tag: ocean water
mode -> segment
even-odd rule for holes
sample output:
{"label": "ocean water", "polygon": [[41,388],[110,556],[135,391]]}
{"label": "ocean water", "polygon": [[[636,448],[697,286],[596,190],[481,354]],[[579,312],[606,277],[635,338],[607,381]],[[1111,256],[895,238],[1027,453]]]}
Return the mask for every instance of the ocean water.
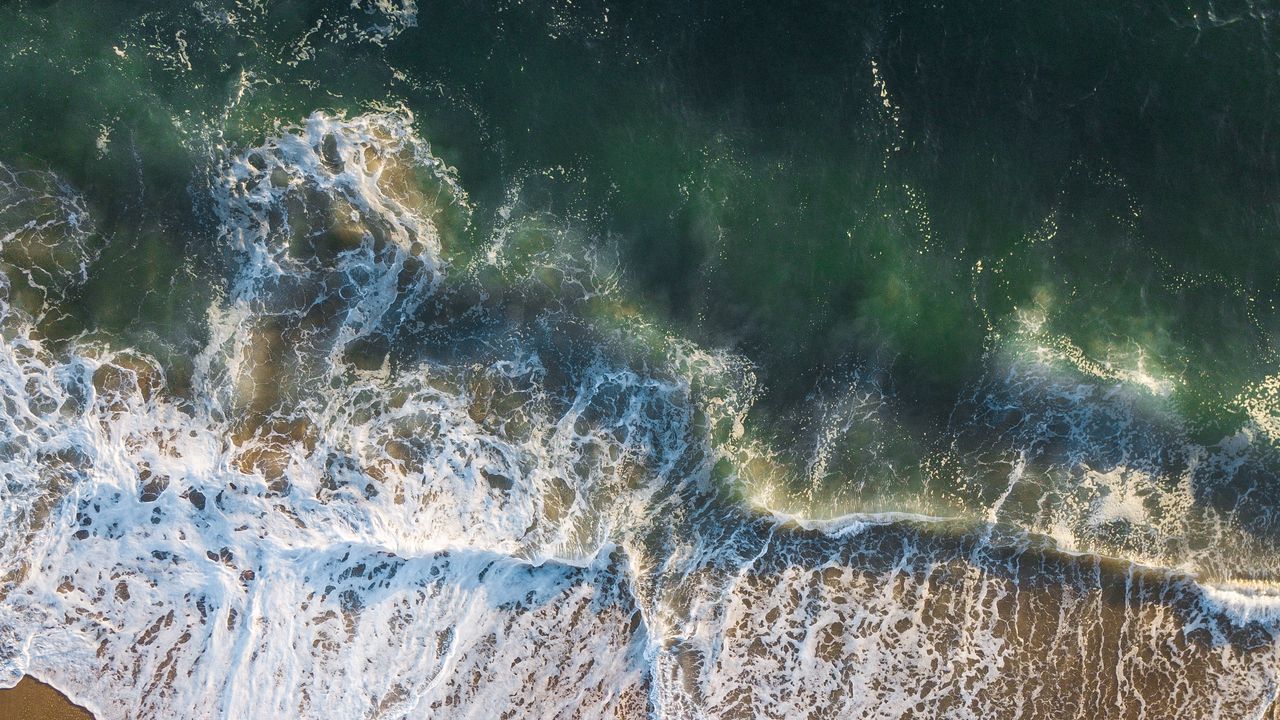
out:
{"label": "ocean water", "polygon": [[29,675],[53,685],[100,718],[1276,718],[1280,712],[1280,219],[1274,107],[1280,93],[1271,4],[943,3],[776,4],[545,2],[443,3],[385,0],[90,3],[0,2],[0,636],[0,687]]}

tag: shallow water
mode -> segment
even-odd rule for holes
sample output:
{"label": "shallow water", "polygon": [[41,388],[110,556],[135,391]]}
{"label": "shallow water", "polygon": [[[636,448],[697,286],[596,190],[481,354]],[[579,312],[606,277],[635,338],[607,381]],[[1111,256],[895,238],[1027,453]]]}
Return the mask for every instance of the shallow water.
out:
{"label": "shallow water", "polygon": [[53,684],[100,717],[895,717],[1266,718],[1277,712],[1280,625],[1276,352],[1275,153],[1267,107],[1277,88],[1268,8],[956,8],[888,3],[817,10],[677,4],[640,10],[554,3],[448,7],[383,0],[348,4],[230,2],[101,10],[77,3],[4,5],[0,189],[0,686],[31,676]]}

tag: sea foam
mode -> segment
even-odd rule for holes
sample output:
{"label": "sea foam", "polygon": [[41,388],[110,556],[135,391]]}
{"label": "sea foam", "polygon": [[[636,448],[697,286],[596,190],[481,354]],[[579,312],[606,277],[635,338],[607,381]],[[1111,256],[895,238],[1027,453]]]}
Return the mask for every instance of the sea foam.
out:
{"label": "sea foam", "polygon": [[[221,287],[207,311],[209,334],[187,391],[171,386],[160,363],[135,349],[83,338],[49,344],[39,331],[48,294],[3,300],[0,526],[0,685],[27,673],[50,681],[102,717],[812,717],[1258,717],[1277,694],[1275,618],[1175,573],[1093,555],[1067,555],[1021,528],[900,513],[813,521],[749,508],[734,465],[755,386],[747,363],[635,322],[611,324],[590,276],[554,284],[510,259],[509,235],[465,261],[440,221],[443,206],[472,213],[456,177],[424,144],[403,112],[349,117],[318,114],[253,148],[211,158],[210,204],[216,211]],[[3,232],[7,282],[52,289],[82,282],[92,262],[83,202],[55,177],[10,175]],[[1132,493],[1102,517],[1139,517]],[[8,252],[34,240],[55,253]],[[857,418],[837,412],[840,433]]]}

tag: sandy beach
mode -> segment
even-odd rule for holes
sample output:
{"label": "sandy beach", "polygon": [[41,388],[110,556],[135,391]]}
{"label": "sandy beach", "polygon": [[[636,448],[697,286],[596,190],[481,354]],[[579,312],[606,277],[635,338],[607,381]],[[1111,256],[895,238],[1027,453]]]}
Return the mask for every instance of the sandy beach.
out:
{"label": "sandy beach", "polygon": [[0,690],[0,718],[12,718],[26,720],[92,720],[93,716],[89,711],[75,704],[54,687],[25,675],[14,688]]}

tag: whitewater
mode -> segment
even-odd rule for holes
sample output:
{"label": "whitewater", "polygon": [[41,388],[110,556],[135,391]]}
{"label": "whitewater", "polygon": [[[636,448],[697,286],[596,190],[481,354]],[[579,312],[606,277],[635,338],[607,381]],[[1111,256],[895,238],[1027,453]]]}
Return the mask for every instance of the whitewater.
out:
{"label": "whitewater", "polygon": [[[347,117],[318,112],[255,147],[211,150],[204,202],[216,218],[220,288],[206,314],[210,332],[189,383],[175,388],[156,359],[93,334],[50,342],[43,329],[61,296],[93,272],[92,218],[78,192],[51,172],[2,169],[0,251],[3,255],[0,438],[0,686],[28,674],[53,684],[100,717],[811,718],[1269,717],[1276,707],[1280,602],[1267,583],[1201,579],[1215,559],[1163,548],[1158,534],[1195,521],[1175,485],[1149,503],[1135,448],[1114,469],[1089,476],[1109,502],[1066,502],[1039,517],[1011,514],[1019,476],[975,519],[888,512],[815,519],[771,504],[747,476],[754,441],[743,424],[757,391],[750,363],[729,353],[704,350],[627,312],[611,261],[528,233],[532,220],[512,211],[474,259],[450,261],[442,213],[472,213],[462,180],[415,134],[412,116],[402,110]],[[1078,377],[1064,390],[1034,347],[1007,365],[1002,396],[1095,392]],[[1165,510],[1126,560],[1107,555],[1098,526],[1121,516],[1133,524],[1157,505]],[[826,438],[850,428],[858,402],[826,397]],[[1225,519],[1214,537],[1241,536],[1226,552],[1247,553],[1254,541]],[[1114,397],[1073,421],[1083,433]],[[1126,422],[1145,422],[1125,404]]]}

